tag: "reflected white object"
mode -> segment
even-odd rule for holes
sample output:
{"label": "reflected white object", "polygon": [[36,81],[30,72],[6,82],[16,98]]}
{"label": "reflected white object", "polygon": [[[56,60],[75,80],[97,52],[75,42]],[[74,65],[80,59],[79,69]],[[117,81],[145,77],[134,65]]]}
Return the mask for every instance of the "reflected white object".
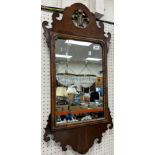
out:
{"label": "reflected white object", "polygon": [[89,93],[85,93],[84,96],[86,97],[90,97],[90,94]]}
{"label": "reflected white object", "polygon": [[63,124],[67,123],[66,119],[62,120],[64,121],[56,122],[56,124]]}
{"label": "reflected white object", "polygon": [[56,90],[56,96],[67,97],[68,96],[67,93],[66,87],[57,87]]}
{"label": "reflected white object", "polygon": [[57,80],[62,84],[66,86],[68,86],[74,83],[78,88],[82,87],[86,88],[91,86],[95,83],[96,79],[96,76],[86,76],[80,75],[82,76],[67,75],[56,75]]}
{"label": "reflected white object", "polygon": [[75,88],[70,87],[67,89],[67,93],[70,94],[78,94],[78,93]]}
{"label": "reflected white object", "polygon": [[[88,55],[91,56],[91,51],[88,51]],[[87,63],[87,62],[86,61],[86,63]]]}
{"label": "reflected white object", "polygon": [[71,58],[73,56],[69,55],[66,55],[56,54],[56,57],[63,58]]}
{"label": "reflected white object", "polygon": [[84,60],[93,61],[101,61],[103,59],[95,58],[91,58],[89,57]]}
{"label": "reflected white object", "polygon": [[94,45],[93,48],[93,50],[100,50],[100,46],[98,45]]}
{"label": "reflected white object", "polygon": [[79,84],[75,85],[77,86],[77,90],[80,91],[81,91],[81,85]]}
{"label": "reflected white object", "polygon": [[91,120],[93,118],[89,115],[84,117],[80,120]]}
{"label": "reflected white object", "polygon": [[93,43],[90,42],[86,42],[73,40],[66,40],[65,43],[72,44],[74,44],[84,46],[89,46]]}

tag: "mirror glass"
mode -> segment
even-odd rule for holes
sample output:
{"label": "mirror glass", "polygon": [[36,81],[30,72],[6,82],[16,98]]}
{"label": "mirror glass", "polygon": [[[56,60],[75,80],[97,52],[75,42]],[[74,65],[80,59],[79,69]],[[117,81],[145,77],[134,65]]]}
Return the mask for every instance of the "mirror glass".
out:
{"label": "mirror glass", "polygon": [[104,103],[103,98],[105,91],[103,85],[103,70],[102,66],[103,60],[103,53],[101,45],[96,43],[90,42],[62,39],[56,39],[55,53],[56,73],[56,126],[65,125],[79,123],[104,119]]}

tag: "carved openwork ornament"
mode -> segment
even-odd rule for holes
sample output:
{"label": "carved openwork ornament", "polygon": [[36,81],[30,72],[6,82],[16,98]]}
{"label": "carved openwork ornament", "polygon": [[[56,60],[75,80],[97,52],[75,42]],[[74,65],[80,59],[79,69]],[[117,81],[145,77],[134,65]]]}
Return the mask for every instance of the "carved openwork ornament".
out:
{"label": "carved openwork ornament", "polygon": [[[44,31],[44,35],[46,39],[47,44],[50,50],[51,84],[51,113],[48,119],[48,123],[45,129],[44,139],[46,142],[50,140],[49,134],[53,134],[55,142],[59,142],[63,150],[67,150],[66,146],[69,145],[76,151],[82,154],[86,153],[94,143],[94,139],[98,139],[98,143],[100,143],[102,138],[102,134],[108,129],[113,129],[113,124],[112,119],[108,105],[108,89],[107,60],[107,56],[111,35],[110,33],[104,33],[104,27],[103,23],[99,22],[99,25],[97,25],[95,15],[89,11],[87,7],[80,3],[76,3],[68,7],[64,10],[62,19],[58,19],[60,13],[53,13],[52,20],[53,18],[52,28],[47,28],[48,22],[44,21],[42,24]],[[92,42],[101,44],[104,53],[103,62],[103,70],[104,74],[103,76],[105,91],[105,107],[104,111],[105,115],[105,119],[94,122],[79,124],[80,125],[61,127],[59,128],[55,126],[55,112],[56,114],[55,107],[55,91],[56,87],[54,86],[56,85],[54,80],[56,75],[55,74],[55,41],[60,37],[68,39],[72,39]]]}
{"label": "carved openwork ornament", "polygon": [[84,10],[76,10],[72,16],[72,20],[75,26],[79,28],[86,28],[89,22],[89,18],[88,17],[83,11]]}

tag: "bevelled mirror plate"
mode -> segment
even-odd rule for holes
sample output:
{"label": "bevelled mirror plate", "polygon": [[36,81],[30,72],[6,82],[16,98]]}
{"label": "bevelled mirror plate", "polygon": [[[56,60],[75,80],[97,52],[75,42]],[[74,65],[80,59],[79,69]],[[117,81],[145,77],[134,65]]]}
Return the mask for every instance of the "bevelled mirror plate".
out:
{"label": "bevelled mirror plate", "polygon": [[104,99],[103,97],[105,92],[105,88],[103,86],[103,67],[102,69],[103,63],[102,64],[103,53],[102,48],[99,44],[91,42],[82,41],[67,39],[57,39],[56,41],[55,52],[56,74],[56,126],[59,126],[72,124],[76,124],[104,119]]}

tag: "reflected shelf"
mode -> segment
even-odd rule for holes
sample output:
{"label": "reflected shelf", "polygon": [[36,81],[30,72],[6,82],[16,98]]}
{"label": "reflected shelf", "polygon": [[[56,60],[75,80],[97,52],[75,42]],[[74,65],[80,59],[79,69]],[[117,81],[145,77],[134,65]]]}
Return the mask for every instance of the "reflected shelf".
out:
{"label": "reflected shelf", "polygon": [[78,114],[89,113],[94,112],[92,113],[97,112],[104,112],[103,108],[98,108],[94,109],[89,109],[74,111],[64,111],[58,112],[57,110],[56,114],[57,116],[66,115],[69,113],[72,114]]}

